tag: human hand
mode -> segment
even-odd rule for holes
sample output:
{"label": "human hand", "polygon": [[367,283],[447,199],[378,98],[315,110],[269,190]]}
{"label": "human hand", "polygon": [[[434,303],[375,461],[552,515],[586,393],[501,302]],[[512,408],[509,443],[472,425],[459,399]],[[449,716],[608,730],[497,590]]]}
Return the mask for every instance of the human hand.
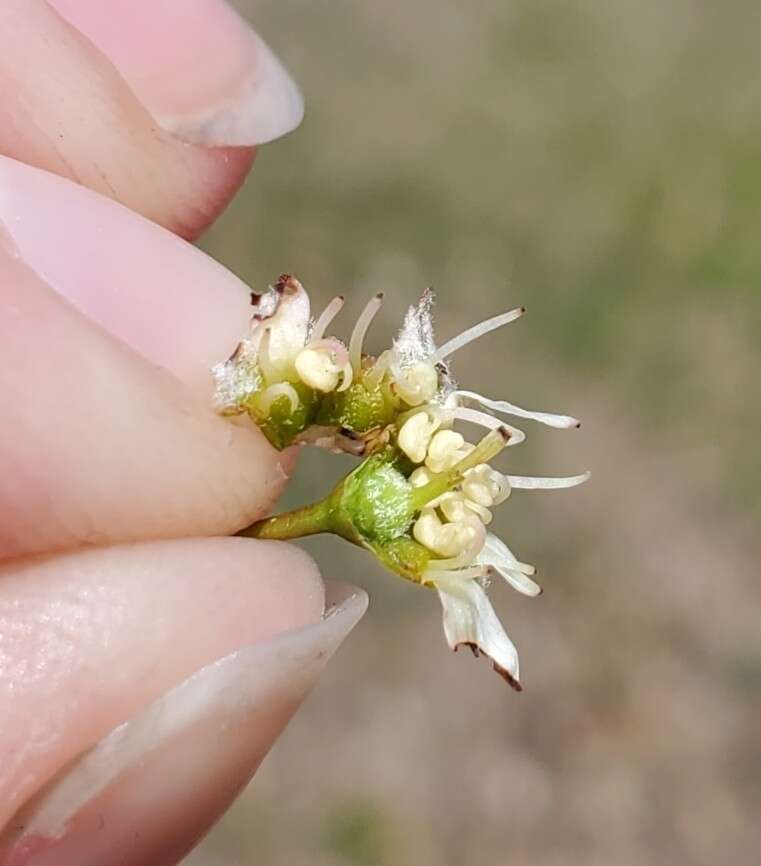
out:
{"label": "human hand", "polygon": [[263,45],[219,0],[195,0],[192,10],[181,0],[100,3],[95,0],[5,0],[0,9],[0,279],[0,392],[3,396],[0,470],[0,865],[121,863],[150,866],[177,862],[247,781],[365,605],[363,596],[349,593],[334,616],[323,620],[324,590],[315,565],[294,547],[226,537],[266,512],[285,484],[290,459],[273,451],[255,429],[232,425],[211,413],[208,368],[236,343],[248,319],[248,290],[236,278],[178,237],[192,238],[211,222],[241,183],[253,159],[253,145],[288,131],[301,115],[298,93]]}

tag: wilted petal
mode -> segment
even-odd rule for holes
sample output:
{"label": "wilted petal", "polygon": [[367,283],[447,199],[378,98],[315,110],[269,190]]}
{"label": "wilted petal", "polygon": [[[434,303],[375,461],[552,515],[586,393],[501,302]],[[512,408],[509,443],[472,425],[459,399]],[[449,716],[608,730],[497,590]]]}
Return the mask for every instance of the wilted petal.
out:
{"label": "wilted petal", "polygon": [[440,578],[435,583],[443,608],[443,625],[448,644],[455,650],[463,644],[486,654],[492,661],[495,669],[515,690],[520,690],[518,653],[502,627],[482,586],[475,580],[463,580],[453,576],[449,578]]}
{"label": "wilted petal", "polygon": [[304,346],[308,335],[310,315],[310,305],[308,296],[300,282],[290,275],[283,275],[264,294],[251,296],[255,308],[251,336],[247,342],[247,352],[265,350],[261,344],[266,335],[266,359],[260,359],[268,377],[275,381],[288,372],[296,355]]}

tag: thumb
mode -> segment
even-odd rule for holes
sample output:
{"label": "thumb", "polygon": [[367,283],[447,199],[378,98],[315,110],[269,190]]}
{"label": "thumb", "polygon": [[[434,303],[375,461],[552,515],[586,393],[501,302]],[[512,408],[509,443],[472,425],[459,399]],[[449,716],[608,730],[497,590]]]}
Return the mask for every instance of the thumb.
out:
{"label": "thumb", "polygon": [[[30,628],[17,629],[19,652],[29,663],[3,684],[15,695],[9,715],[30,720],[5,730],[5,754],[26,755],[22,766],[7,776],[3,800],[22,802],[0,836],[1,866],[97,866],[115,862],[138,866],[167,866],[177,862],[224,811],[252,774],[315,682],[324,665],[365,610],[366,596],[349,588],[327,600],[330,615],[319,617],[319,580],[305,557],[284,544],[254,545],[234,538],[158,543],[65,555],[29,563],[22,575],[6,575],[6,593],[20,596]],[[84,618],[92,626],[76,629],[71,621],[72,596],[92,608]],[[63,659],[49,665],[47,674],[29,675],[35,656]],[[46,783],[32,795],[15,796],[34,777]],[[39,712],[27,711],[37,702]]]}

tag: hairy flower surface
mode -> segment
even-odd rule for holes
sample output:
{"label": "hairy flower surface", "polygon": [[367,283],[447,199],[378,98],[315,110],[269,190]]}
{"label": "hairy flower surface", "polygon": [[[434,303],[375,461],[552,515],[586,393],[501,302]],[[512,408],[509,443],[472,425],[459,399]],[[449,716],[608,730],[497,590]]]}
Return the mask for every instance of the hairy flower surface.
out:
{"label": "hairy flower surface", "polygon": [[[495,669],[516,689],[520,689],[518,654],[494,612],[486,590],[495,575],[528,597],[540,594],[534,567],[519,561],[503,541],[487,530],[495,508],[507,500],[513,489],[552,489],[576,486],[589,478],[589,473],[563,478],[539,478],[504,474],[490,464],[505,447],[522,442],[526,435],[497,416],[510,415],[565,429],[580,426],[571,416],[524,410],[512,404],[458,388],[450,372],[449,357],[472,341],[520,317],[525,310],[519,307],[475,325],[437,347],[432,322],[433,294],[429,289],[409,310],[393,346],[376,357],[362,353],[366,333],[383,300],[377,294],[360,314],[347,345],[324,332],[340,310],[344,299],[336,297],[314,322],[305,290],[296,279],[285,274],[262,295],[254,296],[255,312],[250,333],[228,361],[215,367],[218,409],[225,414],[248,413],[276,447],[310,443],[363,456],[364,460],[323,501],[256,523],[242,534],[263,538],[284,539],[330,531],[373,553],[390,571],[424,586],[435,588],[442,604],[444,633],[453,650],[465,645],[491,658]],[[484,427],[486,432],[478,442],[469,442],[455,424]]]}

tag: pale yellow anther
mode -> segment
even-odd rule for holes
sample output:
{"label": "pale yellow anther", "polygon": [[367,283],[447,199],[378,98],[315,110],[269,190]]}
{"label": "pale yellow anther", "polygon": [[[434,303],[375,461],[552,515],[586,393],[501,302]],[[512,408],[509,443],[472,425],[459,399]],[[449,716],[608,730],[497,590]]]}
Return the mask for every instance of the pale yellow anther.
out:
{"label": "pale yellow anther", "polygon": [[414,407],[431,401],[437,392],[439,387],[438,374],[434,365],[426,362],[420,362],[403,371],[399,378],[395,380],[395,387],[398,394],[407,404]]}
{"label": "pale yellow anther", "polygon": [[441,472],[451,468],[468,453],[468,450],[472,450],[472,446],[467,446],[462,435],[453,430],[443,430],[436,433],[429,445],[425,462],[426,466],[434,473]]}
{"label": "pale yellow anther", "polygon": [[408,418],[403,424],[398,435],[398,447],[415,463],[421,463],[425,460],[431,438],[440,425],[440,418],[425,411],[420,411]]}
{"label": "pale yellow anther", "polygon": [[467,473],[462,484],[462,490],[466,497],[481,506],[488,508],[504,501],[510,495],[510,486],[505,477],[487,464],[481,464]]}
{"label": "pale yellow anther", "polygon": [[423,486],[429,482],[433,476],[433,473],[424,466],[420,466],[415,469],[409,477],[408,482],[414,487],[419,487]]}
{"label": "pale yellow anther", "polygon": [[328,348],[323,347],[317,348],[306,347],[298,354],[295,360],[295,368],[302,382],[312,388],[326,393],[335,390],[341,377],[342,369],[336,362],[334,353]]}
{"label": "pale yellow anther", "polygon": [[441,557],[455,557],[467,550],[474,542],[479,531],[469,522],[442,523],[434,509],[427,508],[422,511],[420,516],[413,526],[413,535],[418,542]]}
{"label": "pale yellow anther", "polygon": [[449,522],[463,522],[472,517],[472,513],[468,508],[464,496],[460,493],[450,492],[441,496],[437,502],[437,506]]}

